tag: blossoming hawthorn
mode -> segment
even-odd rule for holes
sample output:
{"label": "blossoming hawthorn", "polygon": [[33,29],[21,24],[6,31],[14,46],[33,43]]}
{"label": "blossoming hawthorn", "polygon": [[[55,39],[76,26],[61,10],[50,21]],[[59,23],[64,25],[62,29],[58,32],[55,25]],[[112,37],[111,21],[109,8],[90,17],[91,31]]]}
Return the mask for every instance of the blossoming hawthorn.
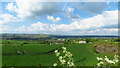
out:
{"label": "blossoming hawthorn", "polygon": [[66,66],[70,67],[71,66],[75,66],[74,63],[73,58],[73,54],[72,56],[71,52],[68,52],[66,47],[62,47],[63,52],[62,50],[62,52],[58,52],[58,50],[55,50],[55,53],[56,55],[59,59],[60,64],[54,63],[53,66]]}
{"label": "blossoming hawthorn", "polygon": [[53,66],[57,66],[57,63],[54,63]]}
{"label": "blossoming hawthorn", "polygon": [[103,64],[105,63],[101,61],[96,65],[99,66]]}
{"label": "blossoming hawthorn", "polygon": [[97,56],[97,60],[104,60],[102,58],[98,57]]}
{"label": "blossoming hawthorn", "polygon": [[110,60],[107,56],[103,57],[105,58],[97,57],[97,60],[100,62],[96,64],[98,65],[96,66],[102,66],[113,65],[119,62],[118,58],[120,57],[117,55],[115,55],[113,60]]}

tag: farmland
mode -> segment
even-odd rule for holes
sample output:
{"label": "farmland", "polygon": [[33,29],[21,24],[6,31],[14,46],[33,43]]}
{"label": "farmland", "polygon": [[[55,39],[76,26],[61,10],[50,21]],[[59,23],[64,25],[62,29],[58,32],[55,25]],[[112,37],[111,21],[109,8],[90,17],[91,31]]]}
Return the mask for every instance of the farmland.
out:
{"label": "farmland", "polygon": [[[118,45],[119,39],[115,38],[107,37],[106,39],[105,37],[103,38],[99,37],[101,38],[94,37],[90,38],[70,37],[64,37],[64,38],[53,36],[55,37],[43,35],[40,37],[38,34],[37,37],[33,36],[34,35],[28,37],[26,34],[26,36],[23,35],[18,37],[16,34],[16,37],[8,36],[4,36],[2,39],[2,65],[5,66],[53,66],[54,63],[59,61],[57,57],[56,58],[54,50],[61,50],[61,47],[66,47],[68,51],[72,53],[75,66],[96,66],[96,65],[98,62],[99,61],[95,58],[99,56],[100,57],[108,56],[109,58],[113,58],[113,56],[118,54]],[[87,43],[80,43],[80,41],[84,41]],[[28,38],[30,37],[30,39]],[[115,65],[117,65],[116,63]],[[26,37],[27,36],[27,39]]]}

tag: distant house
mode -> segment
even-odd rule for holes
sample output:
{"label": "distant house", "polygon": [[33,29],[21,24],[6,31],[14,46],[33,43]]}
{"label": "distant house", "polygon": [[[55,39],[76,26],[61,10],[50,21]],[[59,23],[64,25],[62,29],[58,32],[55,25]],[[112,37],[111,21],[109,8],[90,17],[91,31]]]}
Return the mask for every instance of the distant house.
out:
{"label": "distant house", "polygon": [[85,41],[79,41],[79,43],[88,43]]}
{"label": "distant house", "polygon": [[66,39],[58,39],[58,41],[64,41]]}
{"label": "distant house", "polygon": [[63,43],[50,43],[50,45],[55,44],[65,44]]}

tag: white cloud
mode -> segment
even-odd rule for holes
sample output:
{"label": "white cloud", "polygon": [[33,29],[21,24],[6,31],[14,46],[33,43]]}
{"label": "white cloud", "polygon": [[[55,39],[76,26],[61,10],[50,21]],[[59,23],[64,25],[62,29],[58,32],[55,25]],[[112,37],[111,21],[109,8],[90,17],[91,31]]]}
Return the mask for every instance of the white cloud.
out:
{"label": "white cloud", "polygon": [[82,1],[89,2],[106,2],[108,0],[84,0]]}
{"label": "white cloud", "polygon": [[0,2],[0,14],[2,14],[2,2]]}
{"label": "white cloud", "polygon": [[[84,19],[80,21],[75,21],[70,24],[59,24],[61,25],[53,24],[47,24],[40,22],[35,23],[33,24],[29,27],[24,27],[24,28],[27,32],[42,33],[58,34],[74,34],[78,35],[83,34],[107,34],[105,35],[110,34],[117,34],[115,35],[119,34],[116,32],[118,32],[117,28],[111,28],[113,27],[109,28],[104,28],[102,27],[109,25],[107,24],[112,25],[117,25],[118,23],[118,12],[117,10],[115,11],[106,11],[102,14],[86,19]],[[22,33],[21,27],[17,29],[15,30],[17,31],[21,31]]]}
{"label": "white cloud", "polygon": [[120,0],[82,0],[80,1],[89,2],[118,2]]}
{"label": "white cloud", "polygon": [[[83,29],[95,28],[104,27],[102,26],[107,26],[108,24],[111,25],[115,25],[116,24],[117,26],[118,22],[118,11],[117,10],[115,11],[106,11],[102,13],[104,14],[100,14],[96,16],[86,19],[83,20],[78,22],[81,26],[79,26],[84,28]],[[83,25],[84,25],[85,26],[83,26]]]}
{"label": "white cloud", "polygon": [[82,2],[70,3],[73,5],[80,11],[87,12],[91,14],[96,14],[94,15],[102,13],[104,10],[108,8],[108,6],[107,2],[96,2],[92,1],[94,2]]}
{"label": "white cloud", "polygon": [[[107,1],[114,2],[118,2],[120,0],[31,0],[31,2],[84,2],[82,1],[87,2],[109,2]],[[15,2],[15,0],[0,0],[3,2]]]}
{"label": "white cloud", "polygon": [[68,14],[67,17],[71,19],[73,21],[79,21],[83,19],[79,16],[80,15],[75,14]]}
{"label": "white cloud", "polygon": [[60,21],[62,19],[60,17],[56,17],[56,18],[52,16],[47,16],[47,19],[55,23],[56,22]]}
{"label": "white cloud", "polygon": [[0,25],[0,33],[9,33],[14,31],[15,30],[10,27],[11,26],[4,25]]}
{"label": "white cloud", "polygon": [[15,4],[13,3],[8,3],[8,5],[6,7],[7,10],[11,12],[12,12],[15,11],[13,12],[17,11],[17,7],[13,5]]}
{"label": "white cloud", "polygon": [[10,14],[1,14],[0,17],[0,24],[12,23],[16,23],[21,21],[22,20]]}
{"label": "white cloud", "polygon": [[76,9],[72,8],[69,8],[68,7],[67,12],[65,16],[69,18],[73,21],[79,20],[83,19],[79,16],[80,15],[74,14],[74,10]]}
{"label": "white cloud", "polygon": [[[47,15],[51,15],[56,14],[60,12],[62,13],[63,12],[60,7],[62,7],[58,4],[60,3],[54,2],[34,2],[38,0],[33,0],[35,1],[31,0],[16,0],[16,5],[13,5],[13,3],[8,3],[7,7],[5,8],[8,9],[10,11],[15,11],[17,14],[17,16],[23,19],[28,18],[33,18],[31,19],[35,18],[39,18],[40,16]],[[15,10],[12,10],[13,9]]]}
{"label": "white cloud", "polygon": [[43,31],[43,34],[46,30],[48,33],[49,25],[47,24],[45,24],[41,22],[36,22],[38,23],[35,23],[29,26],[30,27],[22,26],[14,30],[16,33],[42,33]]}
{"label": "white cloud", "polygon": [[40,31],[45,31],[49,29],[49,25],[47,24],[45,24],[41,22],[37,22],[37,23],[31,25],[31,28],[32,26],[33,30]]}
{"label": "white cloud", "polygon": [[73,8],[68,8],[67,12],[70,13],[74,12],[75,9]]}
{"label": "white cloud", "polygon": [[117,35],[118,35],[118,28],[109,28],[111,29],[106,28],[102,28],[102,29],[91,30],[86,33],[90,34],[94,34],[99,35],[99,34],[103,35],[107,34],[108,35],[114,35],[112,34]]}
{"label": "white cloud", "polygon": [[103,29],[107,32],[118,32],[118,28],[112,28],[110,29]]}

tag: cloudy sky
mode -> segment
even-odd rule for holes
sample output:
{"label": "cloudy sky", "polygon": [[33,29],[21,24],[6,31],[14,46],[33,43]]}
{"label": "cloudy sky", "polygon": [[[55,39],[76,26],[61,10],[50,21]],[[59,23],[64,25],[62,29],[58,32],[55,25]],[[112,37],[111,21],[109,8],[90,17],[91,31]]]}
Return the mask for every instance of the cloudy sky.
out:
{"label": "cloudy sky", "polygon": [[81,2],[36,2],[32,0],[17,0],[13,2],[0,2],[0,9],[3,11],[0,11],[0,24],[2,29],[0,29],[1,31],[1,33],[17,33],[34,34],[45,34],[64,35],[117,35],[118,33],[118,2],[84,2],[84,0]]}

